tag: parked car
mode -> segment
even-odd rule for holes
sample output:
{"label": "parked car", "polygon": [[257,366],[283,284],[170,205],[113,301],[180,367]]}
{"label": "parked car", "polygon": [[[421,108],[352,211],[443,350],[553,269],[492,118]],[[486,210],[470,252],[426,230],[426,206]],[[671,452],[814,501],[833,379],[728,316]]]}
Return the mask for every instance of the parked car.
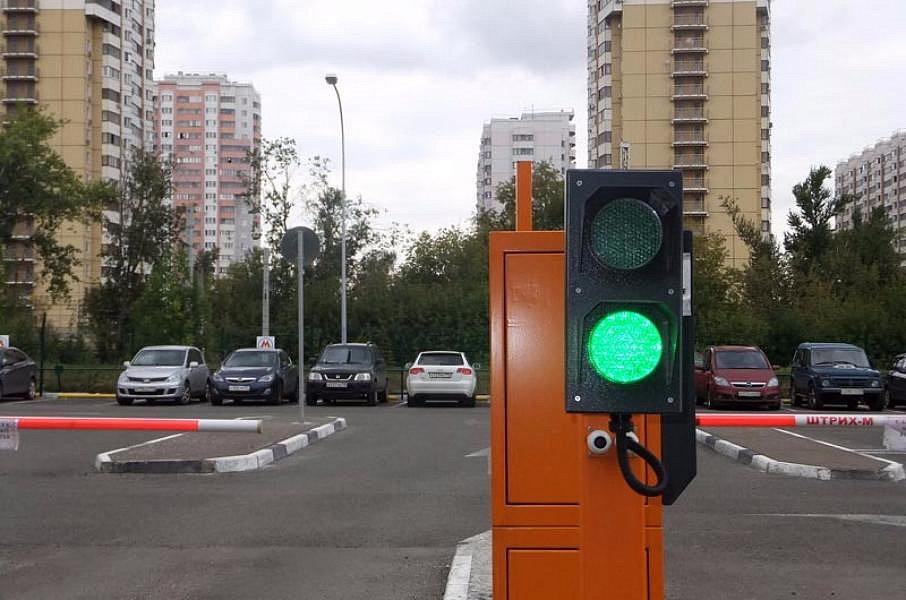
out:
{"label": "parked car", "polygon": [[135,400],[143,399],[151,403],[161,400],[171,400],[181,404],[189,404],[194,398],[208,400],[210,391],[209,371],[201,351],[194,347],[182,346],[150,346],[141,349],[131,361],[124,362],[125,371],[119,376],[116,393],[116,401],[122,405],[131,405]]}
{"label": "parked car", "polygon": [[898,405],[906,404],[906,354],[900,354],[894,358],[890,369],[888,372],[885,383],[885,392],[886,404],[888,408],[894,408]]}
{"label": "parked car", "polygon": [[36,378],[37,368],[35,362],[20,349],[13,347],[0,348],[0,400],[10,397],[20,397],[30,400],[36,399]]}
{"label": "parked car", "polygon": [[880,372],[874,368],[863,349],[850,344],[836,343],[803,343],[797,348],[791,368],[791,400],[794,406],[799,406],[804,400],[811,409],[821,409],[827,404],[843,404],[854,411],[862,401],[872,410],[877,411],[883,410],[885,400]]}
{"label": "parked car", "polygon": [[372,343],[331,344],[325,348],[309,373],[306,389],[306,404],[313,405],[320,399],[325,403],[332,403],[337,400],[364,399],[370,406],[382,402],[387,402],[388,381],[386,371],[386,363],[377,346]]}
{"label": "parked car", "polygon": [[407,406],[423,405],[426,399],[456,399],[464,406],[475,406],[475,394],[477,383],[476,371],[469,363],[464,353],[453,351],[431,351],[420,353],[414,362],[409,366],[406,384],[408,401]]}
{"label": "parked car", "polygon": [[759,348],[752,346],[711,346],[701,353],[701,360],[695,363],[695,383],[697,400],[705,403],[710,409],[719,405],[766,406],[772,410],[778,410],[781,406],[781,398],[779,380],[774,369],[763,352]]}
{"label": "parked car", "polygon": [[220,369],[212,375],[211,404],[220,405],[226,400],[232,400],[236,405],[246,400],[264,400],[269,404],[280,404],[285,400],[298,399],[298,370],[286,352],[278,349],[268,350],[253,348],[237,349],[226,357]]}

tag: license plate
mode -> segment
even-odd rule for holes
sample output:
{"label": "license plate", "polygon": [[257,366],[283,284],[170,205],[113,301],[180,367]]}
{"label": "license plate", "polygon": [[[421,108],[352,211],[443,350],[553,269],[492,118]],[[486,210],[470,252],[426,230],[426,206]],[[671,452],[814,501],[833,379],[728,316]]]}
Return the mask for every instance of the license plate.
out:
{"label": "license plate", "polygon": [[740,391],[738,393],[739,397],[746,398],[760,398],[762,394],[757,391]]}
{"label": "license plate", "polygon": [[841,395],[850,396],[863,396],[863,390],[859,389],[841,389]]}
{"label": "license plate", "polygon": [[327,382],[325,387],[332,388],[345,388],[347,387],[347,383],[345,382]]}
{"label": "license plate", "polygon": [[448,379],[452,377],[452,373],[436,372],[429,372],[429,378],[436,379],[444,378]]}
{"label": "license plate", "polygon": [[229,391],[240,392],[246,392],[250,391],[250,386],[246,385],[231,385],[228,387]]}

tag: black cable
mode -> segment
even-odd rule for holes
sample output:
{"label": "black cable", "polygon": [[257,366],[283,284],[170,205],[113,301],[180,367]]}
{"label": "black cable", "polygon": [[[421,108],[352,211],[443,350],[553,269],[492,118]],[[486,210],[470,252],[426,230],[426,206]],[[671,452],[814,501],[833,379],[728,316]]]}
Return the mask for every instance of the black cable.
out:
{"label": "black cable", "polygon": [[[667,486],[667,474],[663,465],[651,451],[628,435],[634,430],[630,414],[614,414],[611,416],[610,429],[615,433],[616,439],[617,457],[621,472],[628,486],[641,495],[652,497],[661,495]],[[653,486],[644,485],[635,475],[630,467],[628,454],[629,450],[641,458],[651,467],[655,474],[657,483]]]}

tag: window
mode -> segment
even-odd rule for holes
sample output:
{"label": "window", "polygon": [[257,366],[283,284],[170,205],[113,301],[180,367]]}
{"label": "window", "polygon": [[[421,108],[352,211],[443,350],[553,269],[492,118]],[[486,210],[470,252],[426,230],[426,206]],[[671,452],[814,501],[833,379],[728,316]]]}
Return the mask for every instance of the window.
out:
{"label": "window", "polygon": [[770,130],[768,129],[762,129],[761,132],[761,139],[764,140],[769,140],[770,138]]}
{"label": "window", "polygon": [[765,72],[770,70],[770,61],[768,60],[762,60],[761,63],[761,70]]}
{"label": "window", "polygon": [[761,109],[761,116],[767,118],[765,117],[769,117],[770,110],[770,106],[762,106]]}
{"label": "window", "polygon": [[764,220],[762,220],[762,232],[770,232],[770,221]]}
{"label": "window", "polygon": [[530,156],[534,154],[534,148],[513,148],[513,155],[518,156]]}
{"label": "window", "polygon": [[514,142],[521,141],[534,141],[534,135],[530,134],[515,134],[511,137]]}
{"label": "window", "polygon": [[761,174],[761,185],[764,186],[769,186],[770,184],[770,175],[765,174]]}

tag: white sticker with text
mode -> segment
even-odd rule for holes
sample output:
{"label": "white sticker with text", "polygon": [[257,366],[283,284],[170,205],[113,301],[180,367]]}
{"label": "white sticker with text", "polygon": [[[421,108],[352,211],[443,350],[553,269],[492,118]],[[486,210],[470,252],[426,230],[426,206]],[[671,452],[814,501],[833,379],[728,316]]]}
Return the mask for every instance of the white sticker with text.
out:
{"label": "white sticker with text", "polygon": [[0,418],[0,450],[18,450],[19,440],[18,423],[18,419]]}

